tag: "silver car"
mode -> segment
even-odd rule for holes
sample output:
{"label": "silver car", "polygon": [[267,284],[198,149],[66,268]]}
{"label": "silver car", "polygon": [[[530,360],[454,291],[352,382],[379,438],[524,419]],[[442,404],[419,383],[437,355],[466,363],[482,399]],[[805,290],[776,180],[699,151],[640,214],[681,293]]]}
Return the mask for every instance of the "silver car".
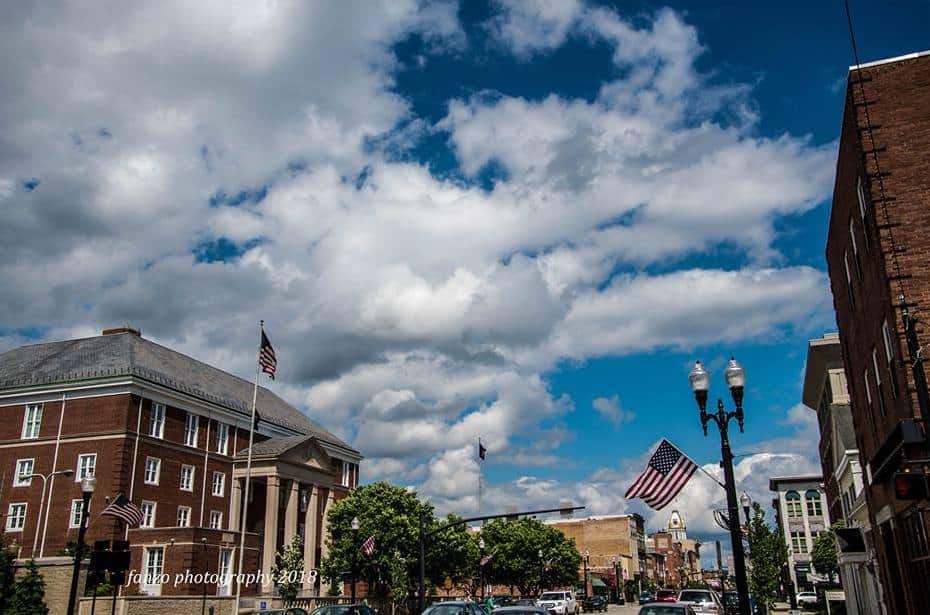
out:
{"label": "silver car", "polygon": [[651,603],[644,606],[639,610],[638,615],[696,615],[692,605],[678,602],[671,603],[669,602],[663,602],[659,603]]}
{"label": "silver car", "polygon": [[690,604],[696,613],[718,615],[723,612],[722,604],[716,593],[710,590],[693,589],[695,590],[682,590],[677,598],[680,603]]}

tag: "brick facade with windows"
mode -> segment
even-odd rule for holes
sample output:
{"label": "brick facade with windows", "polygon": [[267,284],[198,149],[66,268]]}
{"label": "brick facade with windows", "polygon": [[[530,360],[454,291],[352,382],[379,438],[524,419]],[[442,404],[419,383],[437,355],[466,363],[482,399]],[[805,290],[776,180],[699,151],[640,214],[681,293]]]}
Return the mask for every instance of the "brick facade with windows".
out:
{"label": "brick facade with windows", "polygon": [[[0,432],[0,505],[7,539],[22,557],[54,556],[77,538],[81,496],[80,473],[92,471],[98,483],[90,505],[86,541],[121,539],[127,535],[116,519],[99,515],[116,494],[125,493],[135,504],[153,507],[152,526],[129,529],[133,570],[144,573],[148,564],[171,576],[186,570],[236,573],[249,431],[252,384],[151,342],[130,330],[118,330],[98,337],[22,347],[0,354]],[[305,540],[305,569],[316,568],[324,552],[327,533],[325,515],[329,507],[357,484],[360,453],[260,386],[251,495],[247,507],[245,573],[269,569],[276,550],[299,532]],[[134,584],[132,589],[161,595],[202,593],[203,586]],[[235,585],[206,587],[208,594],[235,593]],[[43,499],[43,478],[54,470],[72,472],[48,478]],[[254,585],[242,588],[245,594],[273,589]]]}
{"label": "brick facade with windows", "polygon": [[[858,447],[865,468],[866,493],[875,539],[871,547],[880,570],[885,604],[890,613],[930,613],[930,597],[921,589],[930,574],[930,552],[927,548],[927,501],[909,502],[895,500],[891,483],[894,472],[902,469],[902,456],[926,457],[927,446],[923,427],[912,419],[920,416],[913,376],[909,368],[899,296],[904,295],[910,311],[927,322],[930,311],[930,52],[863,65],[861,72],[850,68],[826,253]],[[919,343],[925,347],[930,343],[930,330],[925,323],[918,330]]]}

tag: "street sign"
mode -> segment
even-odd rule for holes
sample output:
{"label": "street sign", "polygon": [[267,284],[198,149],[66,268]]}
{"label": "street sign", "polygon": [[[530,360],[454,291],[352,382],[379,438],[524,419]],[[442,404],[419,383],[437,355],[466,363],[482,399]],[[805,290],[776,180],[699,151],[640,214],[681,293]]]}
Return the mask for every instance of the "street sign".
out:
{"label": "street sign", "polygon": [[844,591],[840,590],[830,590],[825,592],[825,600],[827,601],[840,602],[845,601],[845,595]]}

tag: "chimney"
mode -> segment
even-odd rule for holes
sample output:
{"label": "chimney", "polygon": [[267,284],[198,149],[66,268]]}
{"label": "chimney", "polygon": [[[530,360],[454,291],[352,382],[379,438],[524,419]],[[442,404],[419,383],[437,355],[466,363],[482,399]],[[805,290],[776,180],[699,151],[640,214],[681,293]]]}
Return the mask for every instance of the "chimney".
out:
{"label": "chimney", "polygon": [[115,335],[127,333],[134,335],[141,338],[141,329],[133,328],[127,325],[123,326],[114,328],[102,329],[102,336]]}

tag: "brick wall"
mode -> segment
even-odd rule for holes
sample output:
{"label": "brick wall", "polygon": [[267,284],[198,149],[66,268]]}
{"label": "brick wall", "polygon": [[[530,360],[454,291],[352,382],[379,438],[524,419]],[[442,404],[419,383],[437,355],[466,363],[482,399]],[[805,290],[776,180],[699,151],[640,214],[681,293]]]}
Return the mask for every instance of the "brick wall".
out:
{"label": "brick wall", "polygon": [[[930,113],[930,57],[925,56],[865,68],[861,93],[859,75],[851,72],[843,121],[826,255],[841,341],[859,450],[864,464],[869,462],[899,420],[917,415],[916,395],[912,375],[899,361],[907,355],[897,297],[903,290],[912,310],[926,318],[930,312]],[[914,546],[899,530],[913,512],[912,503],[895,501],[888,479],[871,483],[866,490],[872,521],[878,532],[893,532],[888,541],[876,540],[876,550],[891,611],[917,613],[923,580],[914,578],[905,554]],[[887,319],[896,360],[889,365],[885,355],[882,324]],[[861,179],[869,202],[864,221],[859,213],[857,182]],[[874,127],[874,142],[864,130],[866,107]],[[874,348],[883,383],[879,393],[872,353]],[[922,346],[930,343],[930,329],[925,324],[919,333]],[[879,526],[875,517],[884,522],[889,514],[896,519],[895,528]],[[860,254],[857,266],[850,231],[850,224]],[[879,169],[868,153],[878,147]],[[847,285],[845,257],[848,261],[852,283]],[[884,200],[879,186],[879,170],[884,188]]]}

